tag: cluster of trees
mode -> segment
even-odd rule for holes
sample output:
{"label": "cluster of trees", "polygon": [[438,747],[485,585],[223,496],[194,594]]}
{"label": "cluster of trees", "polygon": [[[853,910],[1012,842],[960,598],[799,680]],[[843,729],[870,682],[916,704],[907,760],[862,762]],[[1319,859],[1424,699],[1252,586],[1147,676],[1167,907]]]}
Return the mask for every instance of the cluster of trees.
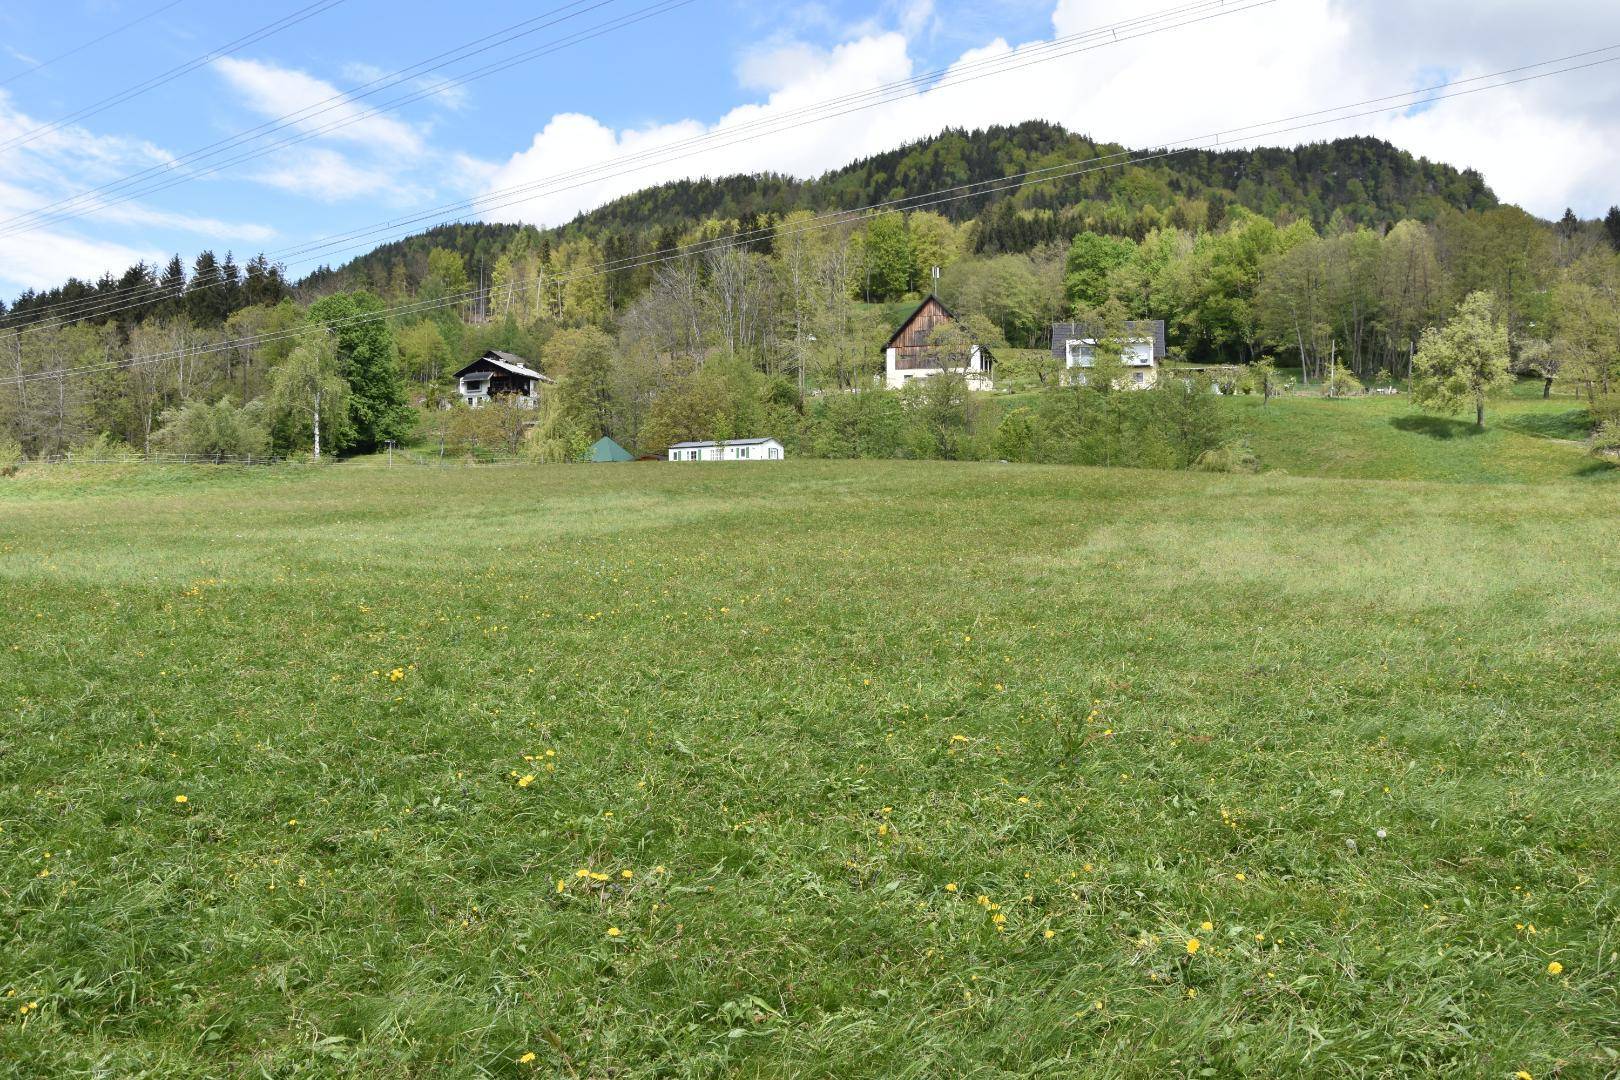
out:
{"label": "cluster of trees", "polygon": [[[205,251],[188,276],[180,262],[20,299],[0,322],[0,432],[29,454],[53,454],[102,436],[138,449],[178,448],[207,453],[330,453],[413,439],[445,452],[491,451],[566,460],[606,432],[628,446],[655,450],[674,441],[771,432],[819,455],[974,457],[1192,465],[1218,446],[1214,421],[1191,423],[1182,380],[1141,398],[1065,385],[1047,343],[1052,321],[1078,317],[1111,341],[1129,319],[1166,319],[1173,359],[1216,369],[1223,387],[1271,394],[1279,364],[1336,395],[1378,377],[1426,383],[1422,400],[1454,408],[1501,383],[1497,374],[1456,383],[1444,358],[1473,349],[1432,335],[1486,321],[1505,369],[1580,389],[1601,419],[1620,381],[1620,208],[1603,221],[1544,222],[1496,202],[1477,176],[1418,160],[1372,140],[1189,156],[829,227],[817,211],[1113,151],[1049,125],[946,134],[807,182],[767,176],[665,185],[614,203],[561,228],[448,225],[289,286],[282,271],[259,256],[243,271]],[[941,296],[962,318],[943,352],[983,343],[1002,355],[998,380],[1047,390],[1040,403],[1002,414],[947,378],[892,393],[871,389],[882,341],[935,281]],[[450,374],[489,347],[527,356],[556,380],[537,412],[458,405]]]}

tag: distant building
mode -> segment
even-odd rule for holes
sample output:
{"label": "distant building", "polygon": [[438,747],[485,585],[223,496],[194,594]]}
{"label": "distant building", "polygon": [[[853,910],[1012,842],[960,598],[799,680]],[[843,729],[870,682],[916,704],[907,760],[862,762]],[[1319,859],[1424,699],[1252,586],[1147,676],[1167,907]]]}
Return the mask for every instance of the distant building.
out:
{"label": "distant building", "polygon": [[774,437],[720,441],[699,441],[678,443],[669,447],[668,461],[775,461],[785,459],[785,448]]}
{"label": "distant building", "polygon": [[[1165,324],[1163,320],[1126,322],[1126,334],[1121,361],[1127,372],[1124,386],[1128,388],[1148,388],[1156,385],[1166,354]],[[1053,323],[1051,346],[1054,357],[1063,361],[1065,368],[1078,383],[1085,384],[1088,378],[1086,370],[1095,365],[1097,340],[1087,336],[1079,323]]]}
{"label": "distant building", "polygon": [[634,456],[610,437],[604,436],[591,446],[589,461],[594,462],[626,462],[634,460]]}
{"label": "distant building", "polygon": [[[886,385],[892,389],[901,388],[907,381],[939,374],[946,369],[940,365],[942,350],[931,343],[934,333],[940,328],[956,321],[956,317],[932,294],[907,318],[884,345]],[[972,344],[966,367],[960,368],[972,390],[992,390],[994,357],[987,347]]]}
{"label": "distant building", "polygon": [[515,355],[491,349],[477,360],[455,373],[458,383],[458,394],[469,407],[479,407],[497,397],[508,397],[521,407],[533,408],[537,403],[536,391],[539,383],[552,384],[554,380],[529,367],[527,361]]}

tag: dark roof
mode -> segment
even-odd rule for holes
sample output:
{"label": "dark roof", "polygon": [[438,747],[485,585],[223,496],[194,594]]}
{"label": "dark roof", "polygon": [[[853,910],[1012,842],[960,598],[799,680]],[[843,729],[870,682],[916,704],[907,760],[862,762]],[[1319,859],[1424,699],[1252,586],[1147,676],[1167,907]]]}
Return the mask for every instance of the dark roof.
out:
{"label": "dark roof", "polygon": [[[1151,337],[1153,341],[1154,360],[1164,360],[1167,354],[1166,341],[1166,325],[1164,320],[1140,320],[1125,322],[1126,331],[1136,337]],[[1060,359],[1066,359],[1065,345],[1068,340],[1085,340],[1090,336],[1081,324],[1070,322],[1053,323],[1051,342],[1052,355]]]}
{"label": "dark roof", "polygon": [[938,305],[944,313],[946,317],[952,321],[957,321],[957,317],[935,295],[929,294],[901,324],[881,348],[880,351],[886,351],[903,334],[906,329],[923,311],[932,302]]}
{"label": "dark roof", "polygon": [[554,380],[529,367],[525,359],[512,354],[496,350],[489,350],[481,357],[452,375],[453,378],[460,378],[476,370],[480,365],[487,364],[509,373],[550,383]]}

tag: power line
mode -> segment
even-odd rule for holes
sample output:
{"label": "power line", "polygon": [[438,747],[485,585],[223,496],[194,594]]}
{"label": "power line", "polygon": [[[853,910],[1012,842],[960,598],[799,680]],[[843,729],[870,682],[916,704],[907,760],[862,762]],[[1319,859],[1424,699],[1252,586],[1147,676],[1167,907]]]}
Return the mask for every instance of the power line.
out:
{"label": "power line", "polygon": [[19,79],[37,72],[58,62],[79,53],[149,20],[187,1],[185,0],[170,0],[162,6],[106,32],[101,35],[40,62],[35,63],[12,75],[0,80],[0,87],[6,86]]}
{"label": "power line", "polygon": [[0,152],[26,144],[69,125],[98,114],[181,77],[206,65],[343,4],[348,0],[318,0],[293,13],[167,71],[51,122],[29,130],[0,143]]}
{"label": "power line", "polygon": [[[542,193],[564,191],[640,171],[709,150],[734,145],[887,104],[938,77],[930,90],[949,89],[985,78],[1199,23],[1208,19],[1270,5],[1278,0],[1254,0],[1242,6],[1228,6],[1227,0],[1201,0],[1199,2],[1067,36],[1013,53],[926,73],[711,132],[487,194],[374,226],[270,253],[274,261],[287,254],[342,250],[338,245],[434,219],[447,210],[478,207],[480,213],[526,201]],[[97,297],[63,303],[86,307],[64,319],[95,317],[159,301],[161,286],[153,286],[138,299]],[[640,161],[645,163],[634,169],[621,167]],[[829,113],[824,111],[835,106],[849,106]],[[567,186],[558,186],[568,180],[578,181]],[[58,306],[42,310],[54,314]],[[319,261],[309,257],[300,263]]]}
{"label": "power line", "polygon": [[[700,243],[676,252],[656,252],[595,264],[567,274],[540,277],[507,286],[513,292],[670,262],[715,250],[745,247],[767,235],[778,237],[816,232],[894,213],[904,213],[986,195],[1220,147],[1225,142],[1269,137],[1378,114],[1418,104],[1435,103],[1620,61],[1618,56],[1430,97],[1428,89],[1372,98],[1367,103],[1409,99],[1402,104],[1349,113],[1358,103],[1248,125],[1224,128],[1220,132],[1164,145],[1163,149],[1139,155],[1127,150],[1081,163],[1074,161],[845,210],[831,211],[788,229],[766,228]],[[195,357],[302,336],[313,332],[446,308],[474,299],[479,292],[470,290],[446,297],[397,305],[327,323],[319,323],[217,342],[201,348],[143,355],[76,368],[31,373],[13,381],[21,383],[144,366],[185,357]],[[1327,113],[1341,114],[1285,126],[1298,117],[1320,117]]]}
{"label": "power line", "polygon": [[[467,75],[443,80],[370,108],[177,177],[158,175],[175,173],[185,167],[336,110],[521,37],[607,5],[618,0],[574,0],[546,14],[550,16],[574,7],[580,9],[487,45],[453,50],[462,54],[430,65],[426,61],[362,85],[363,93],[350,92],[334,96],[177,158],[156,164],[138,172],[0,221],[0,237],[20,234],[185,184],[284,148],[300,144],[423,99],[487,77],[514,66],[695,3],[697,0],[659,0],[628,15],[561,38],[547,45],[509,56]],[[117,198],[96,199],[97,195],[117,193]],[[144,187],[138,186],[149,178],[153,182]]]}

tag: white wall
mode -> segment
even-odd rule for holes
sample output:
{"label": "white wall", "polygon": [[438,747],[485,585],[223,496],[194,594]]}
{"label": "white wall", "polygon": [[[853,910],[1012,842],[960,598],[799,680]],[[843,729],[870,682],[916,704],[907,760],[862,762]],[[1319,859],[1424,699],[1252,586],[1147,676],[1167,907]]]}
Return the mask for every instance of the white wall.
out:
{"label": "white wall", "polygon": [[[670,450],[670,461],[742,461],[749,462],[785,460],[785,448],[775,439],[765,443],[746,446],[721,446],[676,450]],[[697,456],[692,458],[695,449]]]}
{"label": "white wall", "polygon": [[[897,369],[897,349],[889,348],[886,352],[886,368],[885,381],[888,388],[898,389],[904,386],[907,381],[931,376],[942,372],[943,368],[930,368],[901,370]],[[975,346],[971,354],[968,367],[968,381],[970,388],[978,390],[988,390],[992,388],[992,379],[984,373],[980,346]]]}

